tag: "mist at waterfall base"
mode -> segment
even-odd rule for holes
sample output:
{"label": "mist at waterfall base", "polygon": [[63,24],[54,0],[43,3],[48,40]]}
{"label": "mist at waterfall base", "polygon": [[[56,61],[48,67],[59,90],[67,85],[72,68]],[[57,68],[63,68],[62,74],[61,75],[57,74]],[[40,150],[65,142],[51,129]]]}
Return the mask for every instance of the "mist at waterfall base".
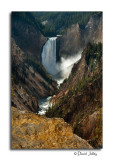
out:
{"label": "mist at waterfall base", "polygon": [[68,78],[69,75],[73,66],[73,64],[77,62],[81,57],[81,51],[76,54],[76,55],[68,57],[69,58],[61,57],[60,62],[57,63],[56,60],[56,41],[57,37],[53,37],[49,38],[45,45],[44,45],[42,53],[42,64],[46,70],[52,77],[52,78],[56,80],[59,86],[64,80],[64,79]]}
{"label": "mist at waterfall base", "polygon": [[56,68],[58,72],[58,73],[52,76],[55,80],[57,80],[58,85],[60,85],[64,80],[64,79],[68,78],[68,77],[71,72],[72,68],[74,64],[74,63],[78,62],[81,57],[81,52],[76,55],[72,57],[67,58],[61,57],[61,61],[58,63],[56,63]]}
{"label": "mist at waterfall base", "polygon": [[[44,45],[42,53],[42,64],[46,70],[51,76],[51,77],[57,81],[58,86],[59,88],[60,84],[64,81],[64,79],[68,78],[68,77],[71,72],[72,68],[75,62],[76,63],[77,63],[81,57],[81,53],[82,53],[81,51],[76,54],[76,55],[65,58],[66,57],[61,57],[60,62],[56,62],[56,41],[57,37],[52,37],[50,38],[49,38],[45,45]],[[49,97],[38,100],[39,108],[38,114],[43,115],[45,114],[46,110],[48,110],[48,108],[52,106],[50,102],[51,96],[49,96]]]}

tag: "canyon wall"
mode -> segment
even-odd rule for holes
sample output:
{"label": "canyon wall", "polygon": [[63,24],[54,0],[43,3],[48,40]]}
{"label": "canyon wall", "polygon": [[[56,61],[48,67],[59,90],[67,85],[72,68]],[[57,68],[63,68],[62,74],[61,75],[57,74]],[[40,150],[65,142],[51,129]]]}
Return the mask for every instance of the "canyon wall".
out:
{"label": "canyon wall", "polygon": [[51,108],[47,111],[46,116],[49,117],[59,117],[63,118],[66,122],[70,123],[74,129],[74,133],[85,139],[95,148],[102,148],[102,47],[98,50],[102,45],[103,44],[99,43],[97,44],[98,45],[94,44],[93,45],[89,44],[87,46],[84,50],[82,54],[82,56],[78,63],[73,66],[70,76],[60,85],[59,92],[55,95],[52,97],[51,102],[53,104]]}
{"label": "canyon wall", "polygon": [[74,24],[69,28],[67,30],[62,36],[63,37],[60,37],[58,41],[59,41],[57,47],[59,51],[59,55],[62,56],[66,57],[75,55],[76,54],[80,51],[84,51],[83,50],[89,42],[96,42],[94,43],[102,42],[102,13],[98,13],[98,14],[93,15],[88,22],[84,29],[81,29],[81,28],[78,23],[76,24]]}
{"label": "canyon wall", "polygon": [[40,61],[41,59],[41,55],[43,46],[45,43],[47,39],[41,33],[38,28],[29,22],[30,21],[35,22],[31,19],[30,15],[28,20],[23,16],[24,18],[20,17],[20,13],[19,13],[15,16],[16,13],[12,13],[11,30],[11,101],[12,106],[17,107],[20,109],[24,109],[36,112],[38,111],[38,98],[46,97],[54,94],[56,90],[56,82],[47,74]]}

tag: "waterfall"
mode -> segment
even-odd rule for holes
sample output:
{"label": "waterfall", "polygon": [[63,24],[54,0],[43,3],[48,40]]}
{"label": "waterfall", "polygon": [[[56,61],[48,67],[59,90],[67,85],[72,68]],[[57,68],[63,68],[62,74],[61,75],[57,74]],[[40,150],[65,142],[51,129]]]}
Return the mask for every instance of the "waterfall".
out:
{"label": "waterfall", "polygon": [[69,78],[68,77],[72,69],[74,63],[77,63],[78,61],[81,57],[81,51],[80,51],[73,56],[67,57],[69,58],[61,57],[60,63],[59,61],[57,64],[56,59],[56,41],[57,37],[53,37],[49,38],[45,45],[44,45],[42,53],[42,64],[48,73],[56,80],[58,84],[62,83],[65,78]]}
{"label": "waterfall", "polygon": [[[77,53],[75,56],[71,57],[71,56],[67,58],[61,57],[60,63],[59,61],[57,64],[56,59],[56,41],[57,37],[52,37],[50,38],[49,38],[45,45],[44,45],[42,53],[42,64],[48,73],[57,81],[58,85],[57,87],[59,87],[61,83],[62,83],[65,78],[69,78],[68,77],[70,73],[74,63],[78,62],[81,57],[81,52]],[[41,115],[45,114],[46,110],[50,107],[51,107],[51,103],[49,101],[51,97],[47,97],[47,98],[41,99],[38,101],[39,107],[39,111],[37,112]]]}
{"label": "waterfall", "polygon": [[44,45],[42,53],[42,63],[46,70],[49,74],[54,75],[57,73],[56,62],[56,41],[57,37],[52,37],[50,38],[49,38],[45,45]]}

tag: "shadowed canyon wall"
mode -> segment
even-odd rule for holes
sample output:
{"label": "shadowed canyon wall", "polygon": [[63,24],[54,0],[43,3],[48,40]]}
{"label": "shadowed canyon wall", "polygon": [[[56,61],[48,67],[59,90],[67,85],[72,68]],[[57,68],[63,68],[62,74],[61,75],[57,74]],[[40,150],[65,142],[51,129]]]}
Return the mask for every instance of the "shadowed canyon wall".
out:
{"label": "shadowed canyon wall", "polygon": [[12,91],[11,96],[12,105],[21,109],[32,110],[30,111],[37,112],[38,110],[38,98],[45,97],[46,97],[55,93],[56,89],[56,82],[48,75],[40,62],[41,58],[42,49],[47,39],[47,38],[42,35],[39,30],[38,27],[35,26],[29,21],[34,22],[32,18],[29,15],[29,19],[27,19],[28,14],[27,13],[23,14],[19,12],[19,13],[12,12],[11,19],[12,19],[11,24],[11,67],[11,78],[12,82],[11,91]]}

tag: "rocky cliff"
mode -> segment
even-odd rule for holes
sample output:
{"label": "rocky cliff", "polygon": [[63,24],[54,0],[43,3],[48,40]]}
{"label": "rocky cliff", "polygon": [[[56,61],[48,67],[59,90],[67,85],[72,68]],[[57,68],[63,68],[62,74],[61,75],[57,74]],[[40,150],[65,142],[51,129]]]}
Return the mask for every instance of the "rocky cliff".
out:
{"label": "rocky cliff", "polygon": [[56,82],[48,75],[43,67],[40,62],[40,60],[42,49],[43,46],[46,41],[46,39],[40,32],[38,27],[33,23],[35,23],[30,15],[29,16],[21,12],[17,13],[13,12],[11,19],[12,17],[11,30],[12,28],[11,37],[12,35],[11,42],[11,84],[12,82],[11,91],[11,99],[12,105],[21,109],[32,110],[30,111],[37,112],[38,110],[38,98],[45,97],[52,95],[56,90]]}
{"label": "rocky cliff", "polygon": [[84,34],[85,46],[88,42],[92,42],[96,43],[101,42],[102,44],[102,14],[100,13],[93,15],[90,19],[85,28]]}
{"label": "rocky cliff", "polygon": [[11,35],[15,40],[16,44],[24,51],[27,56],[31,56],[37,58],[37,60],[40,60],[41,56],[41,54],[43,46],[47,40],[48,39],[41,34],[39,26],[35,23],[34,16],[33,18],[30,12],[12,12],[11,19]]}
{"label": "rocky cliff", "polygon": [[92,149],[91,145],[88,144],[88,142],[74,134],[73,133],[72,127],[63,120],[64,119],[58,118],[47,118],[43,116],[37,115],[36,115],[33,113],[26,111],[20,111],[17,109],[12,107],[11,112],[12,118],[11,116],[12,121],[11,134],[11,148],[14,149]]}
{"label": "rocky cliff", "polygon": [[76,53],[82,49],[83,45],[82,32],[79,27],[79,26],[78,22],[77,24],[73,25],[69,28],[68,28],[66,33],[61,37],[60,42],[60,46],[59,55],[62,56],[72,56],[76,54]]}
{"label": "rocky cliff", "polygon": [[53,107],[48,110],[46,114],[46,116],[51,117],[59,117],[64,118],[65,121],[71,124],[74,129],[74,132],[80,136],[85,139],[95,148],[101,148],[102,146],[102,48],[100,43],[98,44],[93,44],[95,45],[88,44],[88,45],[85,49],[82,54],[82,57],[78,63],[73,65],[72,71],[68,79],[65,80],[63,84],[62,84],[58,93],[58,94],[54,95],[51,101],[53,103]]}
{"label": "rocky cliff", "polygon": [[74,24],[69,28],[67,30],[60,39],[59,46],[59,55],[62,56],[66,57],[68,56],[72,56],[83,50],[89,42],[93,42],[95,43],[102,42],[102,13],[99,13],[92,16],[91,17],[84,29],[81,29],[78,23],[76,24]]}
{"label": "rocky cliff", "polygon": [[11,89],[11,99],[12,105],[19,108],[20,109],[25,109],[30,110],[34,112],[37,112],[38,110],[38,98],[43,97],[47,97],[45,96],[51,95],[55,92],[56,88],[56,83],[48,76],[43,68],[38,68],[40,64],[37,64],[36,62],[37,69],[29,62],[26,61],[26,56],[24,51],[16,44],[14,39],[12,37],[12,40],[11,45],[12,43],[11,52],[11,59],[12,59],[11,63],[12,69],[11,80],[12,84]]}

